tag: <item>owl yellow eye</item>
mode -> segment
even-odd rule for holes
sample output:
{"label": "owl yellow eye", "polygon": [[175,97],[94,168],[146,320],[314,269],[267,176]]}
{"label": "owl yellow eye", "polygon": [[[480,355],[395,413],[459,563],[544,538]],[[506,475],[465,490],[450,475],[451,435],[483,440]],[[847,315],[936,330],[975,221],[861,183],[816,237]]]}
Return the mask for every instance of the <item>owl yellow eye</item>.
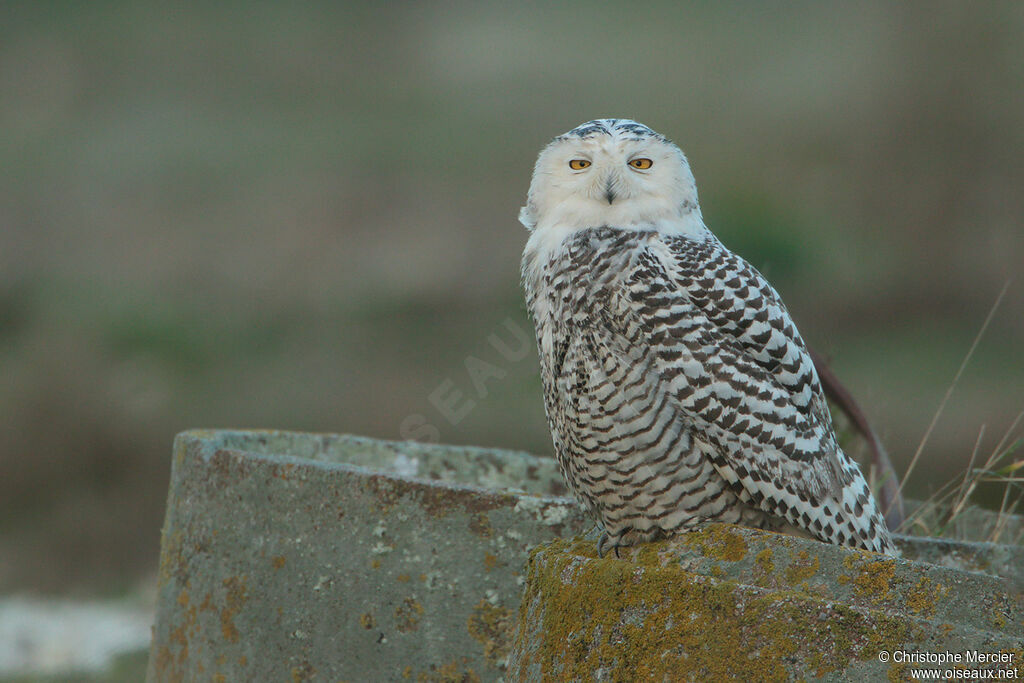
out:
{"label": "owl yellow eye", "polygon": [[638,158],[632,160],[628,162],[630,166],[637,169],[644,170],[651,168],[653,163],[651,159],[645,158]]}
{"label": "owl yellow eye", "polygon": [[591,165],[591,163],[589,160],[581,159],[574,159],[569,162],[570,169],[574,170],[581,170],[585,169]]}

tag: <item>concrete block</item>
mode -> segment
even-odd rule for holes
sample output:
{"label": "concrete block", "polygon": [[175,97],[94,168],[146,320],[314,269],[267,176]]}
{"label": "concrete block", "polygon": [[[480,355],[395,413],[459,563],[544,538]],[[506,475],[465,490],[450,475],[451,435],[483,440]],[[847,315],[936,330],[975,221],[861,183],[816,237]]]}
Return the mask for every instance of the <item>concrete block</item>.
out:
{"label": "concrete block", "polygon": [[589,524],[575,505],[563,498],[543,497],[556,480],[553,463],[521,453],[389,443],[351,437],[277,432],[195,432],[182,433],[176,440],[160,563],[158,610],[148,674],[148,680],[282,681],[495,680],[501,676],[515,626],[528,551],[542,540],[579,533]]}
{"label": "concrete block", "polygon": [[593,542],[558,540],[543,545],[533,554],[507,681],[741,680],[776,681],[821,679],[839,681],[904,680],[912,667],[906,653],[980,653],[1010,658],[1009,662],[982,665],[968,662],[965,668],[1007,671],[1011,677],[1024,675],[1024,598],[1007,579],[903,559],[894,559],[810,540],[728,525],[714,524],[673,539],[631,549],[617,557],[597,558]]}
{"label": "concrete block", "polygon": [[[1024,559],[1020,547],[897,537],[906,559],[893,561],[796,538],[715,525],[673,541],[634,549],[621,560],[593,557],[595,541],[549,541],[577,537],[594,526],[567,495],[553,460],[516,452],[377,441],[360,437],[266,431],[192,431],[176,438],[160,561],[158,608],[148,672],[148,680],[508,681],[510,653],[521,614],[525,615],[515,655],[514,680],[573,679],[634,680],[631,671],[659,673],[646,657],[661,643],[664,662],[686,655],[679,671],[696,677],[748,670],[771,678],[820,675],[844,680],[896,670],[870,661],[884,646],[1020,648]],[[530,580],[520,612],[530,550],[541,544],[529,567]],[[758,662],[759,669],[738,668],[749,660]]]}

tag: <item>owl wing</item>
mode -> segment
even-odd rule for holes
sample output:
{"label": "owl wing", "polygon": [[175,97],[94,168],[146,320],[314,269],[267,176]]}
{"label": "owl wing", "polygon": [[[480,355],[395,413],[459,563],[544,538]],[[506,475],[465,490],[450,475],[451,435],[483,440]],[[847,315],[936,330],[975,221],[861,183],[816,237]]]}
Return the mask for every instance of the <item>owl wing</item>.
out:
{"label": "owl wing", "polygon": [[589,301],[590,320],[603,332],[602,343],[607,352],[626,356],[643,365],[699,435],[713,445],[719,457],[713,461],[720,473],[750,501],[817,501],[840,490],[845,478],[828,410],[811,358],[778,294],[755,269],[711,237],[701,240],[667,237],[640,232],[627,266],[619,274],[619,286],[601,288]]}

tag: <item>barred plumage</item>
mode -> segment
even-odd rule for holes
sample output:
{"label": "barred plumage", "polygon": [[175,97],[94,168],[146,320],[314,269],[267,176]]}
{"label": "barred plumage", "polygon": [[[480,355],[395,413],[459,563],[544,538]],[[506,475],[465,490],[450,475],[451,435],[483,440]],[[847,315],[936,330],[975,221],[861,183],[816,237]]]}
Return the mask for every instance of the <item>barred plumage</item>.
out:
{"label": "barred plumage", "polygon": [[605,529],[599,550],[651,540],[712,520],[779,529],[798,529],[824,541],[892,554],[897,552],[860,469],[839,447],[812,360],[778,294],[755,269],[726,248],[703,224],[689,166],[679,148],[641,124],[626,120],[605,119],[589,122],[554,140],[539,156],[528,203],[519,217],[532,232],[523,257],[523,278],[528,306],[536,326],[547,414],[559,466],[569,486]]}

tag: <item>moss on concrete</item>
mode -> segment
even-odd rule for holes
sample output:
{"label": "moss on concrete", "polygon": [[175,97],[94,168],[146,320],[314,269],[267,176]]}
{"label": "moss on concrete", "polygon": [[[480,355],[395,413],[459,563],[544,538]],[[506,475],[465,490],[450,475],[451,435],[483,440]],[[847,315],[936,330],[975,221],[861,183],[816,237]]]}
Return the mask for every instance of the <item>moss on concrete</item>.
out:
{"label": "moss on concrete", "polygon": [[[913,638],[906,622],[882,613],[865,613],[794,591],[765,592],[728,581],[699,576],[670,565],[655,568],[609,558],[599,559],[590,552],[591,544],[557,540],[531,555],[528,586],[520,618],[527,624],[538,615],[542,641],[537,657],[543,677],[555,680],[588,680],[603,666],[639,680],[790,680],[788,662],[796,652],[815,653],[812,674],[818,676],[845,668],[851,660],[873,659],[882,648],[893,648]],[[692,542],[710,553],[742,558],[746,551],[737,536],[719,532],[700,532]]]}
{"label": "moss on concrete", "polygon": [[791,562],[785,569],[785,576],[786,580],[791,586],[805,581],[815,575],[820,568],[820,558],[816,555],[812,557],[804,550],[799,550],[794,556]]}
{"label": "moss on concrete", "polygon": [[730,525],[718,524],[711,524],[699,530],[687,533],[683,538],[684,542],[689,546],[698,548],[705,556],[720,560],[732,562],[738,561],[744,558],[747,552],[747,545],[743,538],[735,532]]}
{"label": "moss on concrete", "polygon": [[853,574],[843,575],[838,579],[842,583],[851,582],[857,595],[864,598],[870,599],[872,603],[879,604],[891,598],[892,581],[895,573],[895,560],[889,559],[875,559],[879,556],[864,552],[848,555],[844,560],[844,566],[848,569],[853,570]]}
{"label": "moss on concrete", "polygon": [[916,585],[907,591],[905,602],[906,606],[912,613],[930,617],[935,611],[936,603],[949,593],[949,587],[942,584],[936,583],[926,576],[922,576]]}

